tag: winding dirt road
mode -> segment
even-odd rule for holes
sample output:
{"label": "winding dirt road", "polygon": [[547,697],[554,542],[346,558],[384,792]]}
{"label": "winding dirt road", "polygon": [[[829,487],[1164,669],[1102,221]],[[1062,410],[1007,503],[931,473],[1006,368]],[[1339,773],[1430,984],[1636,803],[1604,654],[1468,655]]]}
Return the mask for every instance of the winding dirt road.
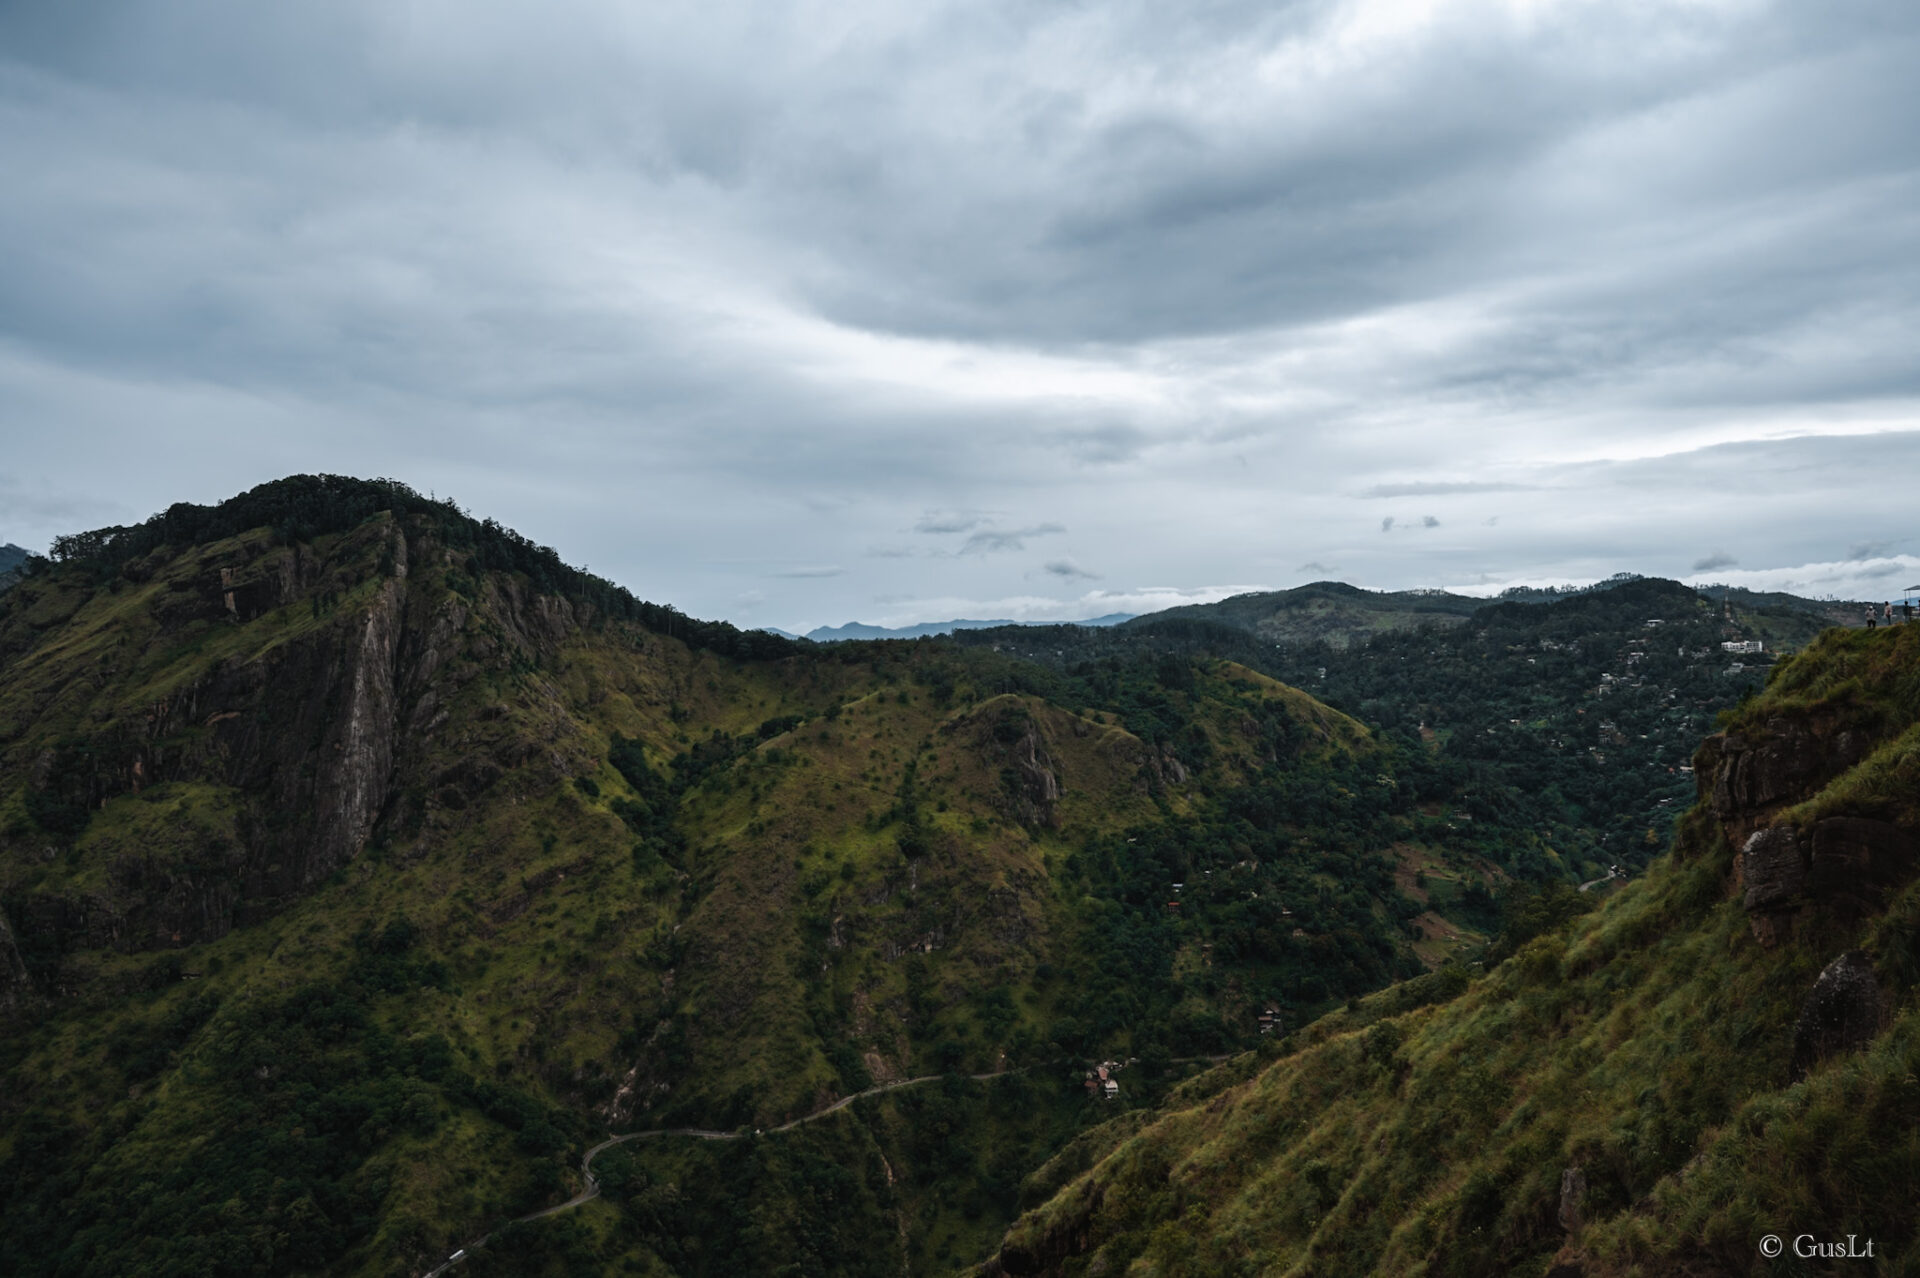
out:
{"label": "winding dirt road", "polygon": [[[509,1224],[526,1223],[573,1210],[598,1197],[601,1188],[591,1169],[595,1157],[609,1148],[637,1140],[670,1137],[725,1141],[743,1139],[748,1133],[684,1127],[641,1131],[612,1137],[585,1151],[580,1169],[586,1185],[581,1192],[565,1202],[515,1219]],[[863,1098],[939,1080],[947,1075],[927,1075],[877,1086],[845,1097],[828,1106],[778,1126],[754,1131],[755,1136],[787,1131],[837,1112]],[[471,1249],[484,1245],[498,1229],[470,1241],[422,1277],[435,1278],[465,1259]],[[966,1076],[975,1081],[984,1081],[1018,1072],[1010,1069]]]}
{"label": "winding dirt road", "polygon": [[[744,1139],[746,1132],[683,1127],[634,1132],[612,1137],[584,1152],[580,1169],[586,1186],[579,1194],[562,1203],[515,1219],[508,1224],[526,1223],[573,1210],[599,1196],[599,1183],[590,1170],[595,1158],[609,1148],[637,1140],[670,1137],[725,1141]],[[835,1113],[864,1098],[900,1089],[937,1081],[949,1076],[942,1074],[921,1076],[874,1087],[847,1096],[823,1108],[775,1127],[754,1130],[754,1136],[784,1132]],[[498,1229],[467,1243],[422,1277],[435,1278],[465,1259],[469,1250],[484,1245]],[[1231,1054],[1174,1058],[1168,1064],[1205,1062],[1215,1064],[1231,1059]],[[985,1081],[1025,1070],[1007,1069],[965,1076],[974,1081]]]}

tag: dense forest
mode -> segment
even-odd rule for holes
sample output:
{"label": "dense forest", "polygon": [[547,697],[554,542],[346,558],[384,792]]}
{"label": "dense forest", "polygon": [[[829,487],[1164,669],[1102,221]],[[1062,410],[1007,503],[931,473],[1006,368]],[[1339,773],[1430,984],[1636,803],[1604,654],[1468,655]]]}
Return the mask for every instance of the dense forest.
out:
{"label": "dense forest", "polygon": [[[1028,627],[966,632],[950,642],[998,651],[1051,667],[1062,679],[1062,696],[1085,696],[1127,663],[1151,662],[1161,654],[1227,657],[1289,683],[1370,725],[1424,776],[1424,790],[1459,799],[1449,836],[1525,880],[1562,874],[1590,880],[1615,865],[1634,869],[1665,845],[1674,819],[1692,791],[1690,752],[1719,712],[1759,689],[1776,652],[1727,653],[1722,644],[1753,641],[1759,632],[1754,614],[1718,604],[1675,582],[1630,578],[1539,602],[1497,601],[1438,625],[1419,623],[1336,645],[1322,641],[1273,643],[1193,609],[1175,620],[1142,619],[1112,630]],[[1552,861],[1514,856],[1516,830],[1533,830],[1557,853]]]}

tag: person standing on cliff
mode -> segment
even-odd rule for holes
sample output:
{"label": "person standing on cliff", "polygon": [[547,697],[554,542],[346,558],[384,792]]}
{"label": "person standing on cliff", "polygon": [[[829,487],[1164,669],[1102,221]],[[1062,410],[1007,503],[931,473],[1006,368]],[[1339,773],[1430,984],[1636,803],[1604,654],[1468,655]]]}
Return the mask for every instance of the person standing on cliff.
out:
{"label": "person standing on cliff", "polygon": [[1865,608],[1865,615],[1866,627],[1870,630],[1876,628],[1877,618],[1875,611],[1869,603]]}
{"label": "person standing on cliff", "polygon": [[1883,619],[1887,626],[1891,627],[1893,623],[1893,615],[1891,601],[1886,601],[1882,613]]}

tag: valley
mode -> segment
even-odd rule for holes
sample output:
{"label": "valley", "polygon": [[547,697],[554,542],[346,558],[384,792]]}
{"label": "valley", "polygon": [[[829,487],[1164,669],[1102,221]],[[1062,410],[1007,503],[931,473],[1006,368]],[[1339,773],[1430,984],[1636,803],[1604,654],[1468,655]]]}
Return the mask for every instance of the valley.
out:
{"label": "valley", "polygon": [[[426,1273],[461,1248],[468,1273],[1082,1273],[1148,1258],[1164,1272],[1403,1272],[1547,1258],[1562,1241],[1537,1221],[1547,1163],[1585,1160],[1619,1096],[1677,1067],[1635,1035],[1743,991],[1761,1011],[1732,1029],[1717,1010],[1687,1031],[1705,1070],[1735,1043],[1777,1044],[1816,959],[1779,944],[1749,959],[1722,887],[1749,808],[1695,807],[1729,772],[1699,741],[1769,740],[1782,713],[1851,723],[1853,753],[1772,796],[1913,827],[1903,807],[1907,632],[1826,634],[1784,605],[1707,599],[1673,582],[1626,580],[1589,593],[1434,613],[1413,599],[1362,638],[1275,634],[1234,612],[815,645],[688,618],[565,565],[554,552],[396,484],[309,475],[62,541],[0,597],[0,1221],[3,1267],[40,1273]],[[1779,1083],[1777,1052],[1749,1068],[1719,1068],[1592,1182],[1611,1219],[1660,1185],[1743,1104]],[[1623,1051],[1585,1109],[1522,1120],[1509,1098],[1576,1086],[1554,1044],[1572,1033]],[[1492,1179],[1398,1164],[1427,1147]],[[1619,1221],[1590,1254],[1638,1255]],[[1396,1106],[1418,1099],[1446,1128],[1420,1127]],[[716,1139],[619,1139],[673,1130]],[[1811,647],[1775,668],[1776,645]]]}

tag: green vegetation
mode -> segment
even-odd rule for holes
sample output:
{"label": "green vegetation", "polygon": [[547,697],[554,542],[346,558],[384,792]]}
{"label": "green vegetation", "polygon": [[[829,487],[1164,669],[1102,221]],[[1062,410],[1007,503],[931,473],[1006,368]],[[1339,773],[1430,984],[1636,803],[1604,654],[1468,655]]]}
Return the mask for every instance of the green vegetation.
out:
{"label": "green vegetation", "polygon": [[[1196,657],[1227,657],[1292,685],[1370,725],[1402,761],[1400,773],[1431,800],[1455,799],[1426,837],[1496,865],[1512,877],[1537,881],[1599,879],[1613,864],[1636,870],[1666,846],[1675,817],[1691,797],[1690,754],[1719,711],[1763,685],[1773,653],[1728,655],[1720,644],[1771,635],[1760,614],[1798,619],[1794,633],[1804,641],[1816,623],[1813,614],[1761,599],[1759,611],[1710,601],[1679,583],[1630,577],[1585,591],[1527,592],[1492,603],[1418,592],[1391,596],[1326,585],[1156,614],[1108,631],[980,631],[954,636],[955,643],[992,646],[1073,671],[1170,649]],[[1281,645],[1255,640],[1269,608],[1287,615],[1331,599],[1380,623],[1334,641],[1293,632]],[[1516,829],[1535,832],[1534,855],[1514,857]]]}
{"label": "green vegetation", "polygon": [[1317,643],[1340,650],[1392,631],[1420,628],[1442,630],[1461,623],[1485,605],[1484,600],[1433,590],[1374,592],[1337,582],[1318,582],[1287,591],[1250,593],[1209,605],[1189,605],[1166,610],[1126,623],[1135,627],[1154,626],[1174,619],[1219,623],[1252,633],[1267,644]]}
{"label": "green vegetation", "polygon": [[[1134,1263],[1158,1274],[1542,1274],[1555,1262],[1587,1274],[1760,1272],[1756,1243],[1766,1233],[1875,1238],[1884,1272],[1904,1272],[1920,1260],[1911,1187],[1920,1166],[1916,977],[1920,977],[1920,884],[1908,877],[1884,911],[1863,919],[1816,896],[1800,907],[1790,942],[1764,949],[1739,899],[1728,899],[1735,854],[1715,813],[1703,803],[1681,823],[1673,849],[1646,876],[1587,911],[1538,901],[1508,943],[1512,956],[1472,982],[1456,977],[1434,1002],[1410,1008],[1402,986],[1370,996],[1287,1037],[1270,1066],[1248,1056],[1188,1086],[1156,1121],[1117,1140],[1110,1153],[1010,1230],[998,1263],[1008,1273],[1124,1272]],[[1812,781],[1811,798],[1723,815],[1739,829],[1756,820],[1809,828],[1820,816],[1875,814],[1915,831],[1913,750],[1920,733],[1920,630],[1834,633],[1778,670],[1771,689],[1731,716],[1729,732],[1762,742],[1811,721],[1823,732],[1872,731],[1875,750]],[[1889,1014],[1863,1051],[1837,1047],[1800,1078],[1802,1002],[1830,958],[1859,947],[1880,971]],[[1581,1175],[1577,1222],[1563,1215],[1563,1170]]]}
{"label": "green vegetation", "polygon": [[[1276,650],[1244,633],[1193,620],[1064,640],[1045,664],[963,640],[809,646],[689,620],[564,566],[551,551],[396,485],[311,476],[62,542],[0,604],[0,1269],[45,1273],[416,1272],[481,1234],[577,1191],[579,1156],[610,1130],[774,1128],[878,1083],[946,1075],[752,1142],[635,1142],[603,1156],[604,1200],[494,1235],[473,1272],[794,1272],[943,1271],[979,1261],[1013,1218],[1115,1147],[1092,1124],[1195,1093],[1194,1058],[1243,1053],[1210,1077],[1245,1079],[1290,1027],[1425,1016],[1466,987],[1465,964],[1502,925],[1523,958],[1595,898],[1562,891],[1600,856],[1580,814],[1608,803],[1565,777],[1538,788],[1526,758],[1463,748],[1452,720],[1431,740],[1342,686],[1351,716],[1276,677]],[[1447,716],[1509,689],[1493,671],[1412,696]],[[1496,646],[1541,624],[1523,617],[1491,640],[1475,620],[1444,640]],[[1116,1061],[1119,1099],[1089,1099],[1088,1069]]]}

